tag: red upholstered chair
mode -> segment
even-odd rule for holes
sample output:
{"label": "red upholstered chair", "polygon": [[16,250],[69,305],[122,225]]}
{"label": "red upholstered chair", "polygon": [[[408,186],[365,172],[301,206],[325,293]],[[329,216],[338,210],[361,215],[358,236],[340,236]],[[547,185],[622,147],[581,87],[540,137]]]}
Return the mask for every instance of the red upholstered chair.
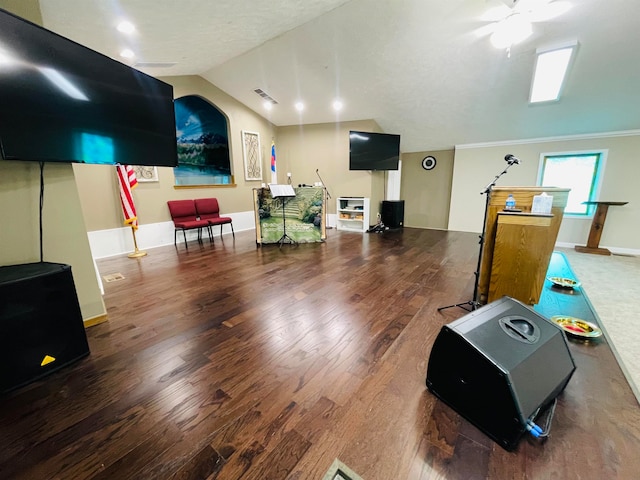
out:
{"label": "red upholstered chair", "polygon": [[206,228],[210,237],[210,242],[212,239],[211,233],[209,229],[209,222],[203,219],[199,219],[197,213],[194,200],[190,199],[188,200],[172,200],[167,202],[171,217],[174,224],[174,246],[176,242],[177,231],[182,230],[185,242],[185,246],[187,245],[186,230],[198,229],[198,241],[201,242],[202,234],[202,228]]}
{"label": "red upholstered chair", "polygon": [[210,227],[217,225],[220,225],[220,234],[222,237],[222,229],[224,224],[229,224],[231,228],[234,239],[235,235],[232,223],[232,219],[229,217],[221,217],[219,213],[219,206],[217,198],[202,198],[195,200],[196,210],[200,218],[209,222]]}

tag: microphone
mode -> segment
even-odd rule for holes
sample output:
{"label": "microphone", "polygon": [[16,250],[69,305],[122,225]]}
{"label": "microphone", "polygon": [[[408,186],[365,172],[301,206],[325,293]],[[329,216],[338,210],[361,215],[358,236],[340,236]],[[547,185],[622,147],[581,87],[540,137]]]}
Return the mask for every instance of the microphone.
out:
{"label": "microphone", "polygon": [[521,162],[521,160],[511,154],[507,154],[504,158],[509,164],[520,164]]}

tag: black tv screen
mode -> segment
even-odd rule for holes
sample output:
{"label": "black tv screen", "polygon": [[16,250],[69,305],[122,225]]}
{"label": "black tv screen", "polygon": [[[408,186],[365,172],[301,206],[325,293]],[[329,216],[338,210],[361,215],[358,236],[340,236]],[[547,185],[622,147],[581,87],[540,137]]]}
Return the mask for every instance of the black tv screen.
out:
{"label": "black tv screen", "polygon": [[5,160],[18,160],[159,166],[177,166],[177,148],[172,86],[90,49],[0,9],[0,154]]}
{"label": "black tv screen", "polygon": [[398,170],[400,150],[400,135],[354,131],[350,131],[349,138],[350,153],[349,158],[349,170]]}

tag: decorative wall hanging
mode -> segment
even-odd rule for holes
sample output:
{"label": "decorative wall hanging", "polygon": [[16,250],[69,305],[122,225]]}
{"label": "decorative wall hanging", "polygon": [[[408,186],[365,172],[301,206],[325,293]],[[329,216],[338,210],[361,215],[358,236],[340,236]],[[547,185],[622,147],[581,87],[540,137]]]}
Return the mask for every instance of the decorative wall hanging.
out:
{"label": "decorative wall hanging", "polygon": [[138,182],[159,182],[157,167],[153,166],[133,166],[134,171]]}
{"label": "decorative wall hanging", "polygon": [[245,174],[245,180],[262,180],[262,172],[261,153],[259,133],[247,131],[242,131],[243,150]]}

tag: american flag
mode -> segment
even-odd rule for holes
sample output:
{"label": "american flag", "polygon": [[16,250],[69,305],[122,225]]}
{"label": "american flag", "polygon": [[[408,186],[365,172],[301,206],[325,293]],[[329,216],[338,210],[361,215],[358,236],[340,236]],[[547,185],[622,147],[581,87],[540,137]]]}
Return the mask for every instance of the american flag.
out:
{"label": "american flag", "polygon": [[276,143],[272,142],[271,151],[271,183],[277,184],[276,159],[276,155],[275,144]]}
{"label": "american flag", "polygon": [[132,193],[132,189],[136,187],[138,182],[137,181],[133,167],[129,165],[118,165],[116,168],[119,182],[120,190],[121,203],[123,211],[125,225],[130,225],[134,229],[138,229],[138,224],[136,211]]}

